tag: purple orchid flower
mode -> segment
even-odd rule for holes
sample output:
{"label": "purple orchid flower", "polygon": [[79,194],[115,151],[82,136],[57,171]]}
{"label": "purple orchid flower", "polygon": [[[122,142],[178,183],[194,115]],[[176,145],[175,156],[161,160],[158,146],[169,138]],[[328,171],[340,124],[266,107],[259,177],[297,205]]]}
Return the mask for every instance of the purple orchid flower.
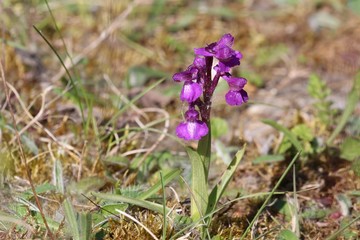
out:
{"label": "purple orchid flower", "polygon": [[188,101],[186,102],[191,103],[197,100],[201,95],[203,90],[202,89],[201,85],[195,82],[189,81],[187,81],[185,82],[180,95],[180,99],[183,101]]}
{"label": "purple orchid flower", "polygon": [[176,129],[176,133],[179,138],[182,138],[186,140],[199,140],[208,133],[209,130],[206,123],[197,119],[200,117],[198,111],[195,110],[190,108],[185,114],[185,119],[186,121],[179,124]]}
{"label": "purple orchid flower", "polygon": [[[238,51],[232,49],[234,38],[231,34],[226,34],[218,41],[210,44],[204,48],[195,48],[194,51],[196,55],[192,64],[184,71],[173,74],[173,80],[177,82],[185,82],[180,95],[180,99],[188,103],[189,107],[185,114],[185,121],[180,123],[176,129],[177,136],[186,140],[199,140],[209,132],[211,101],[212,96],[221,76],[229,84],[229,90],[225,96],[226,103],[232,106],[238,106],[248,101],[248,93],[243,89],[247,82],[245,78],[233,77],[230,73],[230,69],[240,64],[243,55]],[[220,63],[213,67],[213,59],[216,58]],[[213,78],[211,77],[212,68],[217,72]]]}
{"label": "purple orchid flower", "polygon": [[236,51],[231,48],[233,44],[234,40],[234,37],[230,34],[226,34],[217,42],[212,43],[207,46],[208,47],[202,48],[195,48],[194,51],[196,55],[198,55],[208,57],[214,57],[219,60],[219,64],[214,67],[216,71],[224,73],[229,72],[230,68],[235,66],[240,65],[240,59],[242,58],[242,54],[238,51]]}

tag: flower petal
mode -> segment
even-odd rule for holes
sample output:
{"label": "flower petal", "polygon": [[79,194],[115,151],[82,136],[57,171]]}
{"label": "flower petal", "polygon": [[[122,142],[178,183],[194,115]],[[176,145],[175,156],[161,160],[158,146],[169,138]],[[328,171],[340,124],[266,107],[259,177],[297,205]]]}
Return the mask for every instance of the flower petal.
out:
{"label": "flower petal", "polygon": [[229,73],[230,69],[231,68],[227,66],[221,62],[218,63],[218,64],[214,66],[214,70],[220,73],[222,75],[220,76],[227,74],[225,73]]}
{"label": "flower petal", "polygon": [[191,108],[185,112],[185,117],[186,121],[195,121],[199,119],[199,112],[193,108],[192,110]]}
{"label": "flower petal", "polygon": [[195,56],[195,58],[193,64],[193,65],[199,69],[205,69],[206,65],[206,62],[204,57],[199,56]]}
{"label": "flower petal", "polygon": [[202,88],[200,84],[187,81],[189,82],[185,82],[180,95],[180,99],[183,101],[186,101],[190,103],[195,101],[201,96],[202,92]]}
{"label": "flower petal", "polygon": [[194,48],[194,52],[196,55],[205,56],[213,56],[213,53],[210,53],[209,50],[208,52],[206,48]]}
{"label": "flower petal", "polygon": [[225,76],[222,77],[227,81],[228,85],[229,83],[230,90],[234,91],[238,91],[242,89],[243,89],[247,82],[248,81],[244,78],[239,78],[225,75]]}
{"label": "flower petal", "polygon": [[232,46],[234,41],[234,37],[229,33],[225,34],[224,34],[221,39],[216,43],[219,45],[221,45],[230,47]]}
{"label": "flower petal", "polygon": [[209,132],[207,125],[203,122],[199,120],[196,121],[190,122],[183,122],[178,125],[176,129],[176,133],[179,138],[182,138],[186,140],[199,140]]}
{"label": "flower petal", "polygon": [[184,72],[179,72],[174,74],[173,76],[173,80],[177,82],[187,81],[191,81],[192,79],[192,73],[188,71],[182,71]]}
{"label": "flower petal", "polygon": [[233,90],[228,91],[228,92],[225,96],[226,101],[229,105],[234,106],[238,106],[248,101],[248,96],[246,91],[242,89],[238,91],[231,91]]}
{"label": "flower petal", "polygon": [[214,49],[216,50],[215,55],[216,58],[220,61],[226,61],[226,60],[231,58],[234,54],[235,56],[234,50],[227,46],[221,46],[221,47]]}

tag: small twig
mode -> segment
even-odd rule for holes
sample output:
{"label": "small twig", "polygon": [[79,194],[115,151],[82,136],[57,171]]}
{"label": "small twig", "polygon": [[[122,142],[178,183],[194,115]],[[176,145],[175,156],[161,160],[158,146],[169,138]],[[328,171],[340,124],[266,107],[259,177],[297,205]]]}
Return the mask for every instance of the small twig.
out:
{"label": "small twig", "polygon": [[[79,157],[80,155],[80,153],[79,153],[71,146],[65,143],[60,142],[50,131],[37,121],[34,121],[35,125],[39,127],[40,127],[40,129],[44,130],[47,135],[56,143],[60,146],[67,150],[70,155],[71,155],[71,151],[75,152]],[[17,99],[24,112],[30,119],[33,119],[34,118],[30,113],[25,105],[21,99],[19,94],[15,88],[10,84],[8,83],[6,83],[9,88],[13,93]]]}
{"label": "small twig", "polygon": [[161,134],[157,140],[142,157],[138,164],[139,165],[141,165],[142,162],[145,161],[146,157],[150,155],[149,154],[155,150],[156,148],[161,142],[165,137],[168,131],[170,124],[170,117],[167,111],[157,108],[146,108],[141,110],[144,112],[155,112],[162,113],[165,117],[164,129],[163,130]]}
{"label": "small twig", "polygon": [[86,194],[81,193],[81,195],[87,199],[89,201],[95,206],[96,206],[96,208],[100,209],[119,219],[121,220],[121,218],[117,215],[110,211],[104,208],[103,208],[98,204],[85,195]]}
{"label": "small twig", "polygon": [[[123,211],[122,211],[119,209],[115,209],[115,211],[116,211],[130,219],[139,225],[144,228],[144,230],[150,234],[153,239],[158,240],[159,240],[155,235],[155,234],[150,231],[147,227],[135,218],[128,214]],[[164,217],[165,219],[165,216]]]}
{"label": "small twig", "polygon": [[[45,103],[46,95],[51,89],[52,91],[52,87],[48,87],[48,88],[44,90],[44,91],[41,95],[42,99],[41,103],[41,107],[39,111],[36,116],[32,118],[30,122],[23,128],[19,131],[18,130],[18,135],[20,136],[28,129],[37,122],[43,114],[44,113],[44,109]],[[14,137],[10,142],[10,144],[13,144],[15,140],[16,137]]]}
{"label": "small twig", "polygon": [[8,91],[7,83],[5,79],[5,75],[3,67],[2,61],[0,61],[0,71],[7,103],[8,103],[11,117],[14,124],[16,139],[18,146],[19,146],[20,158],[25,168],[29,183],[30,183],[31,189],[35,199],[36,204],[38,208],[43,221],[49,235],[50,239],[55,240],[55,238],[48,224],[44,213],[39,199],[37,194],[35,188],[34,184],[32,180],[30,169],[28,165],[27,161],[22,145],[19,132],[16,127],[16,121],[14,113],[12,106],[10,102],[10,95]]}
{"label": "small twig", "polygon": [[83,164],[83,159],[86,151],[86,147],[87,141],[85,141],[84,144],[81,154],[80,158],[78,159],[80,160],[78,172],[77,179],[77,181],[80,181],[81,177],[81,175]]}
{"label": "small twig", "polygon": [[[116,30],[122,26],[125,22],[125,20],[132,11],[137,4],[141,1],[136,0],[134,1],[128,5],[127,9],[120,15],[105,29],[100,33],[99,37],[92,42],[84,48],[82,52],[73,58],[72,57],[72,61],[68,58],[66,59],[64,63],[65,63],[66,69],[70,70],[73,67],[78,63],[92,51],[95,49]],[[54,83],[58,81],[66,72],[65,68],[61,68],[61,69],[56,75],[52,77],[50,82]]]}

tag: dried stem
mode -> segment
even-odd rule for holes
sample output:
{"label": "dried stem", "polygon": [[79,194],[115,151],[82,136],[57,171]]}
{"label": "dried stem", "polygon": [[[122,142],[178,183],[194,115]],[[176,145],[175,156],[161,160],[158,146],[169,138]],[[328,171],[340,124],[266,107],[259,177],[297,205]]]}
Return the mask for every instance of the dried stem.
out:
{"label": "dried stem", "polygon": [[32,180],[31,175],[30,169],[28,165],[26,157],[22,146],[19,133],[16,126],[16,121],[14,113],[12,106],[10,102],[10,95],[8,91],[7,84],[5,79],[5,75],[3,65],[1,60],[0,62],[0,67],[1,79],[3,83],[4,90],[6,98],[6,102],[7,102],[12,120],[14,124],[15,133],[16,137],[16,141],[19,147],[21,161],[25,168],[29,183],[31,187],[32,192],[34,196],[36,204],[39,210],[41,216],[43,220],[45,226],[48,232],[50,239],[55,240],[55,238],[52,232],[49,227],[42,208],[39,198],[36,192],[34,184]]}

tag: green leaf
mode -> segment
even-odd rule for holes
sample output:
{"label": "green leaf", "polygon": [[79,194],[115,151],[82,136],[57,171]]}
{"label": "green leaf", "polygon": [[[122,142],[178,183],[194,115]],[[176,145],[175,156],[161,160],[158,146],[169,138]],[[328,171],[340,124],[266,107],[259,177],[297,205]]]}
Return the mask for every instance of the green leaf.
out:
{"label": "green leaf", "polygon": [[348,137],[347,137],[341,145],[340,148],[340,153],[341,151],[340,157],[347,160],[352,161],[360,157],[360,140],[354,138]]}
{"label": "green leaf", "polygon": [[273,163],[280,162],[284,160],[284,156],[282,155],[262,155],[264,156],[260,156],[255,159],[254,159],[252,163],[255,164],[269,163]]}
{"label": "green leaf", "polygon": [[120,203],[116,203],[118,204],[108,204],[101,206],[101,211],[104,216],[108,216],[112,215],[108,212],[114,213],[114,214],[116,213],[116,209],[118,209],[122,211],[124,211],[128,208],[128,204]]}
{"label": "green leaf", "polygon": [[359,102],[360,94],[360,70],[355,77],[354,84],[352,89],[348,96],[346,106],[343,113],[337,126],[329,138],[327,142],[328,145],[331,145],[336,137],[342,130],[346,124],[352,113],[356,107],[357,103]]}
{"label": "green leaf", "polygon": [[221,136],[227,134],[228,130],[228,124],[226,120],[221,118],[220,118],[215,117],[211,119],[211,133],[212,137],[216,139]]}
{"label": "green leaf", "polygon": [[79,221],[78,226],[79,224],[80,238],[82,240],[89,240],[91,235],[92,225],[92,217],[90,213],[80,213],[79,216]]}
{"label": "green leaf", "polygon": [[79,181],[77,182],[73,182],[69,185],[68,189],[70,192],[74,192],[79,194],[83,193],[82,194],[88,193],[88,192],[93,190],[97,190],[106,184],[106,181],[103,179],[95,176],[93,177],[89,177],[83,178]]}
{"label": "green leaf", "polygon": [[306,219],[319,220],[320,220],[326,217],[330,212],[330,210],[326,209],[315,209],[311,208],[306,210],[301,213],[301,216]]}
{"label": "green leaf", "polygon": [[162,189],[162,184],[165,186],[175,178],[179,176],[181,172],[181,170],[177,169],[173,170],[172,170],[164,176],[163,177],[163,182],[159,181],[150,188],[141,194],[136,198],[143,200],[144,200],[150,197],[155,194],[160,190]]}
{"label": "green leaf", "polygon": [[207,176],[207,172],[203,160],[199,154],[194,150],[188,147],[186,150],[189,156],[191,162],[192,174],[192,179],[191,188],[192,192],[191,205],[191,217],[194,222],[201,218],[205,215],[206,210],[208,201],[208,191]]}
{"label": "green leaf", "polygon": [[63,173],[62,166],[60,160],[55,160],[53,168],[53,181],[56,188],[60,193],[64,194],[64,188]]}
{"label": "green leaf", "polygon": [[292,231],[288,229],[283,229],[285,230],[282,230],[276,238],[276,240],[296,240],[300,239],[296,236],[296,234],[292,232]]}
{"label": "green leaf", "polygon": [[[37,194],[42,194],[48,192],[57,190],[56,186],[55,186],[52,184],[48,183],[44,183],[44,184],[39,185],[35,187],[35,190]],[[33,193],[31,189],[30,189],[26,191],[22,194],[26,197],[24,198],[29,198],[33,196]]]}
{"label": "green leaf", "polygon": [[311,74],[309,78],[308,87],[307,85],[307,90],[310,96],[317,100],[323,100],[331,94],[330,89],[327,87],[325,82],[321,80],[319,76],[315,74]]}
{"label": "green leaf", "polygon": [[291,130],[296,136],[305,141],[312,141],[314,138],[314,136],[311,129],[307,125],[303,124],[299,124],[292,128]]}
{"label": "green leaf", "polygon": [[74,240],[80,240],[80,237],[78,225],[76,219],[76,212],[75,212],[71,203],[68,198],[64,201],[63,205],[65,216],[65,218],[68,224],[68,228],[70,229],[72,236]]}
{"label": "green leaf", "polygon": [[274,208],[278,210],[279,213],[284,215],[286,221],[291,221],[289,220],[293,219],[294,215],[296,212],[296,208],[293,203],[284,199],[281,199],[275,202],[277,203],[274,204]]}
{"label": "green leaf", "polygon": [[[95,196],[102,199],[111,201],[127,203],[133,205],[147,209],[158,213],[163,214],[163,205],[143,200],[131,198],[119,195],[106,193],[101,193],[93,192],[95,193],[91,193]],[[166,211],[167,213],[171,211],[171,209],[167,208],[166,207]]]}
{"label": "green leaf", "polygon": [[321,120],[320,121],[328,126],[330,125],[332,119],[334,114],[334,110],[331,109],[331,106],[332,102],[326,99],[331,95],[331,90],[327,86],[325,81],[321,80],[319,76],[315,74],[311,74],[313,75],[310,75],[308,84],[307,88],[309,95],[315,99],[317,101],[313,104],[316,110],[317,117]]}
{"label": "green leaf", "polygon": [[279,131],[283,132],[284,134],[290,141],[295,147],[298,151],[303,151],[303,149],[300,142],[299,142],[297,138],[290,130],[283,126],[279,124],[272,120],[268,119],[263,119],[262,122],[266,124],[271,126]]}
{"label": "green leaf", "polygon": [[105,158],[104,161],[104,162],[114,164],[125,167],[128,167],[129,165],[129,159],[126,157],[119,155],[115,156],[110,156]]}
{"label": "green leaf", "polygon": [[360,177],[360,159],[355,159],[352,163],[351,168],[354,172],[356,176]]}
{"label": "green leaf", "polygon": [[222,196],[225,191],[237,168],[239,164],[243,157],[245,151],[246,145],[244,145],[242,149],[243,150],[238,151],[233,159],[222,176],[221,179],[220,183],[217,184],[212,190],[209,196],[209,201],[207,209],[207,214],[211,213],[215,208],[218,202]]}

